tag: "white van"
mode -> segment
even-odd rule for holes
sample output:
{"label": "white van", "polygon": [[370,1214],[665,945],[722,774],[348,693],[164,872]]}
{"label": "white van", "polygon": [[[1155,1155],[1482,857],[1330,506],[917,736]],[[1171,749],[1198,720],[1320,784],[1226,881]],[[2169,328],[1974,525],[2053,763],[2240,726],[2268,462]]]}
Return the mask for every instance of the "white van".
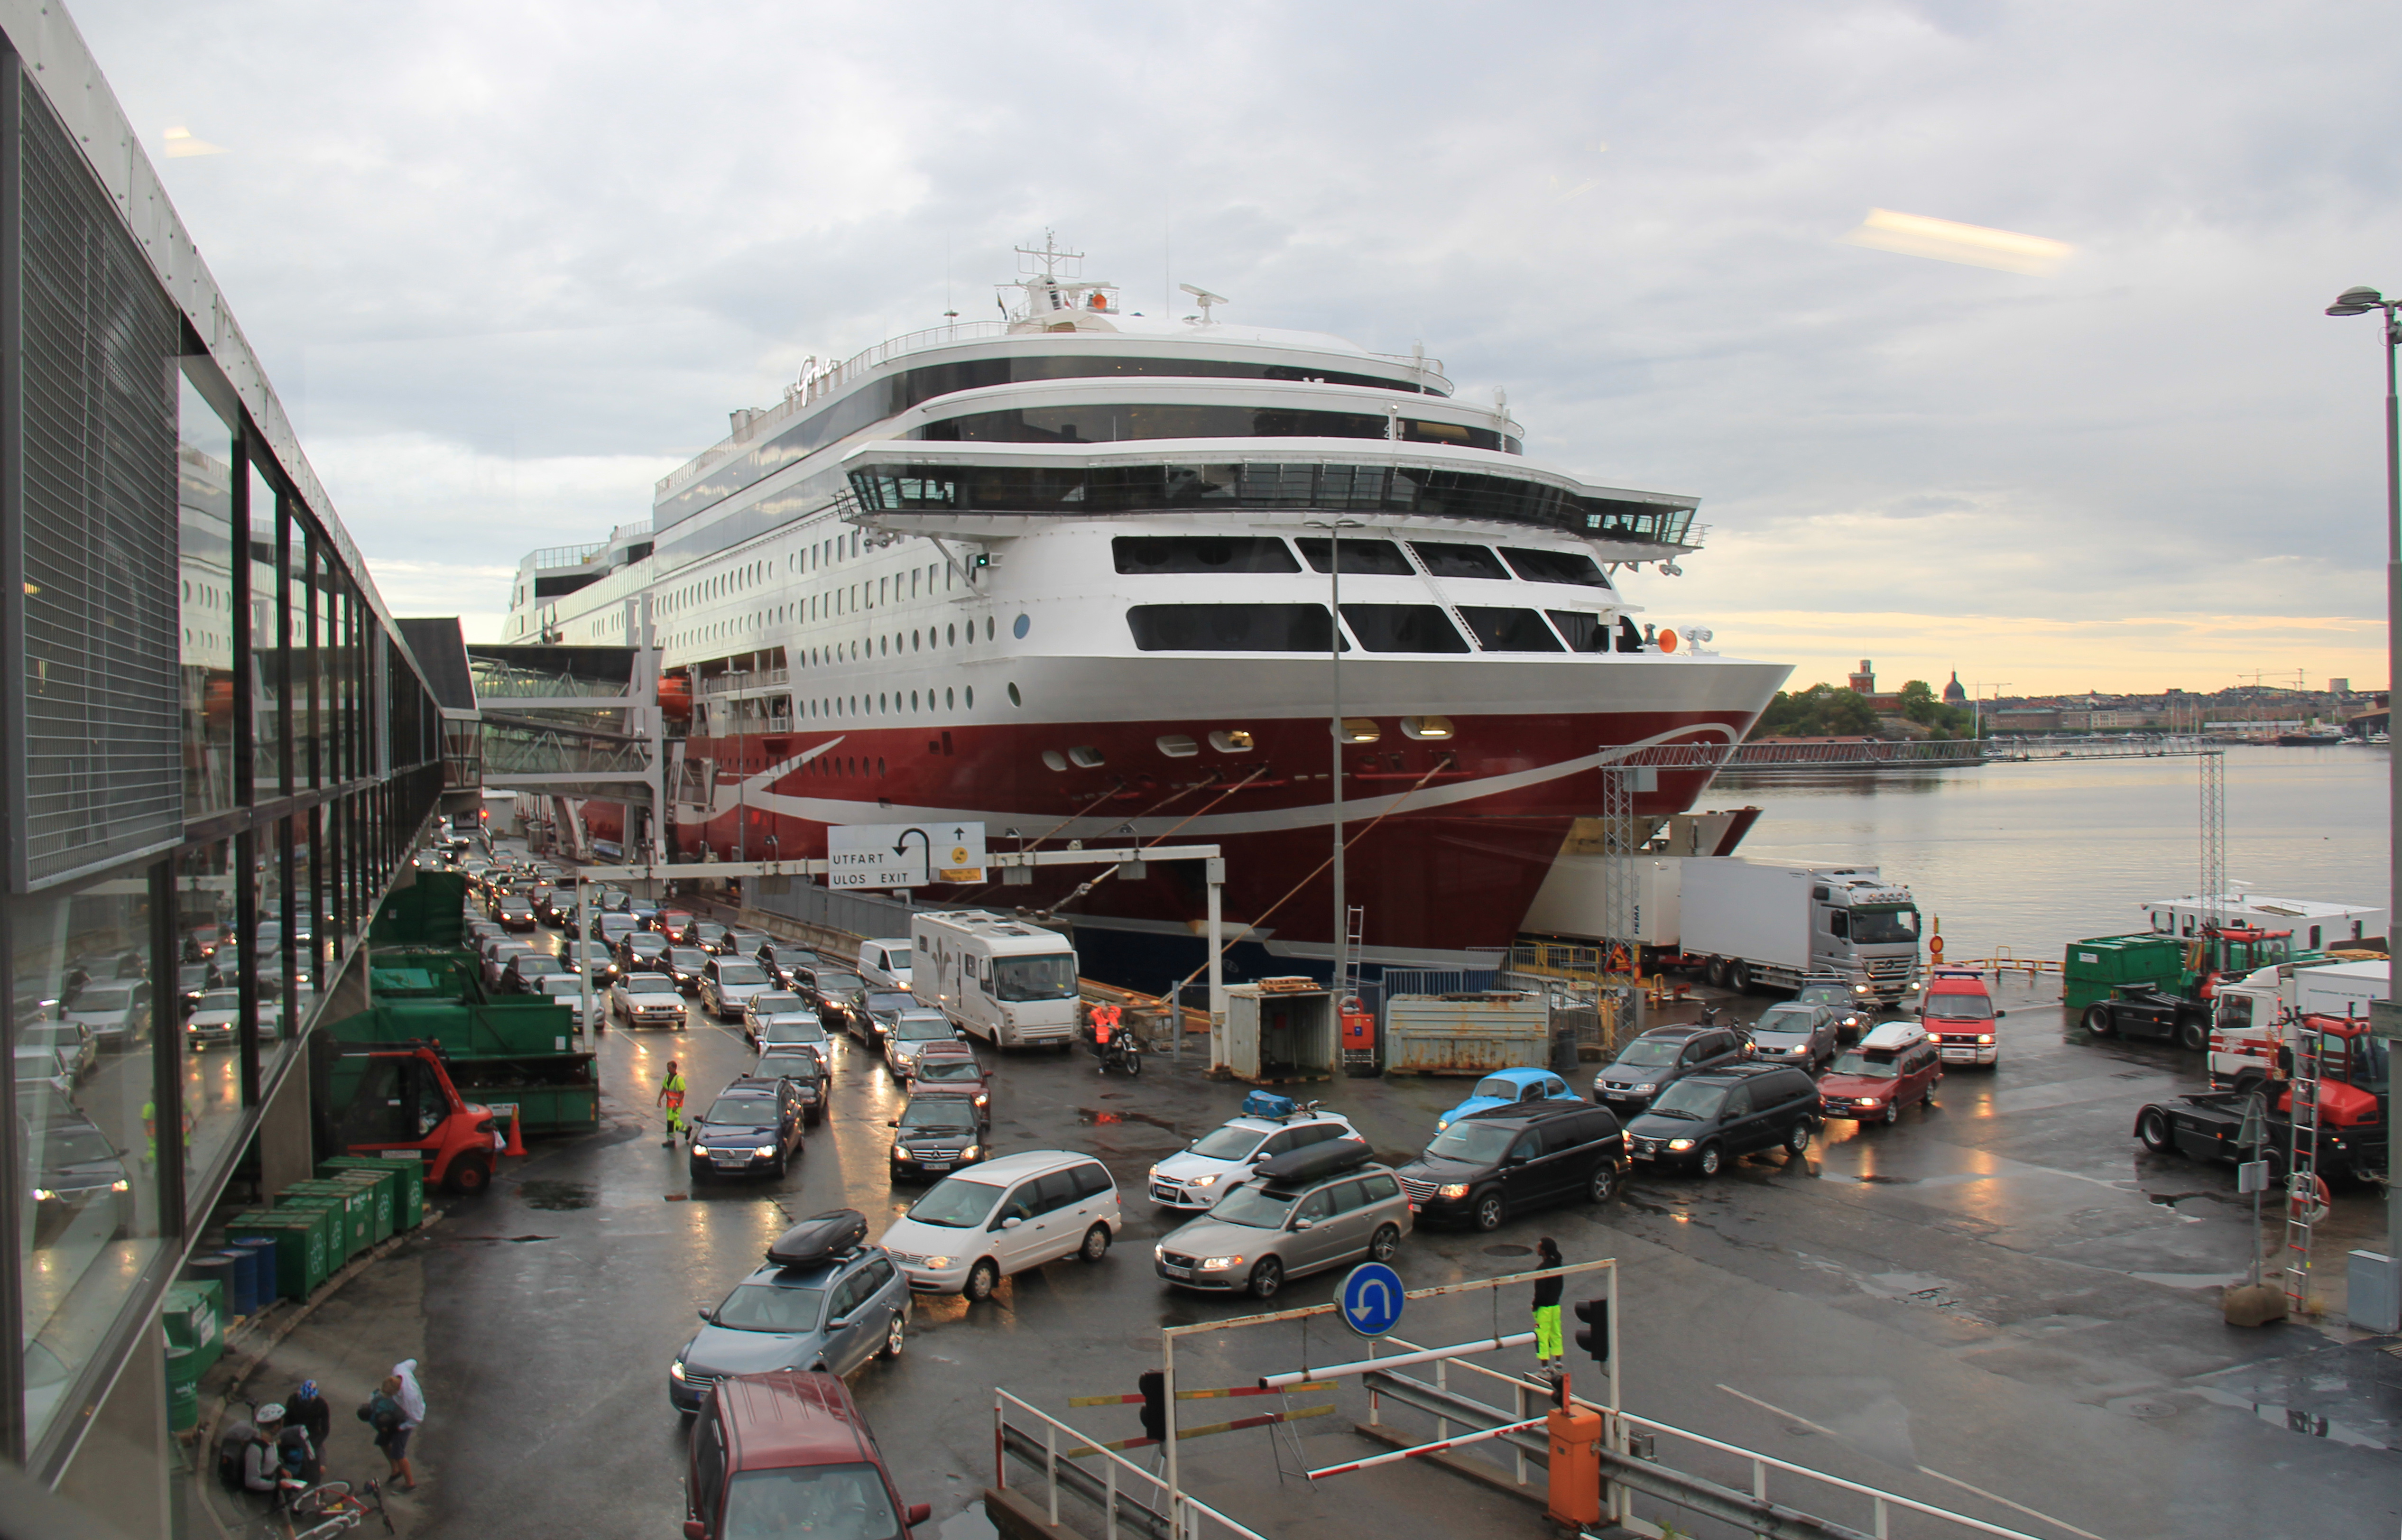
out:
{"label": "white van", "polygon": [[911,988],[913,971],[911,943],[905,937],[865,941],[859,947],[856,969],[872,989],[907,990]]}
{"label": "white van", "polygon": [[1067,937],[1057,932],[985,911],[928,911],[913,916],[911,992],[920,1003],[944,1011],[958,1026],[1000,1047],[1042,1046],[1073,1047],[1079,1028],[1078,959]]}
{"label": "white van", "polygon": [[1071,1255],[1088,1263],[1102,1261],[1124,1221],[1113,1178],[1094,1156],[1078,1151],[1030,1151],[992,1160],[939,1181],[890,1227],[879,1242],[904,1272],[914,1292],[964,1294],[972,1302],[988,1299],[1001,1278]]}

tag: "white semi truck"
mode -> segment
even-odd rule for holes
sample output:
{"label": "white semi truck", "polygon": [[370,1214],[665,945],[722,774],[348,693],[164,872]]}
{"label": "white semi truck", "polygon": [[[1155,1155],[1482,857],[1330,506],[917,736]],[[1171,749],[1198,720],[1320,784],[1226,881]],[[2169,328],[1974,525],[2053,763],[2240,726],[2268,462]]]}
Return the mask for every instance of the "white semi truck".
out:
{"label": "white semi truck", "polygon": [[2384,961],[2304,961],[2261,968],[2237,981],[2221,981],[2216,992],[2209,1044],[2209,1072],[2214,1089],[2229,1085],[2243,1068],[2270,1065],[2279,1046],[2295,1047],[2292,1024],[2304,1016],[2367,1019],[2369,1000],[2387,998],[2390,964]]}
{"label": "white semi truck", "polygon": [[1893,1004],[1916,989],[1920,983],[1919,914],[1907,886],[1884,879],[1876,868],[1824,867],[1724,858],[1687,858],[1684,864],[1680,909],[1682,962],[1701,969],[1711,983],[1740,990],[1760,985],[1797,989],[1813,975],[1848,979],[1857,993]]}
{"label": "white semi truck", "polygon": [[987,911],[925,911],[911,916],[910,991],[920,1003],[942,1011],[955,1025],[999,1047],[1046,1046],[1071,1048],[1078,1037],[1080,996],[1078,961],[1070,941],[1060,933]]}
{"label": "white semi truck", "polygon": [[1906,885],[1884,879],[1876,868],[1822,867],[1728,858],[1646,855],[1631,863],[1627,938],[1603,937],[1604,858],[1561,859],[1526,917],[1525,929],[1537,935],[1633,942],[1640,946],[1645,972],[1669,968],[1696,970],[1719,986],[1798,988],[1814,975],[1844,979],[1859,996],[1892,1003],[1913,991],[1920,982],[1919,915]]}

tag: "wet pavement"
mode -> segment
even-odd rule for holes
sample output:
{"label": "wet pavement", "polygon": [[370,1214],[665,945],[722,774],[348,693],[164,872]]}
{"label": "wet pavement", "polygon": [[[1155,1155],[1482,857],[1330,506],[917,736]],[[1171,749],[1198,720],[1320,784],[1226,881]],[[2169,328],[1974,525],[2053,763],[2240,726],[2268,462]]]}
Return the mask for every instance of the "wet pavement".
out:
{"label": "wet pavement", "polygon": [[[1629,1409],[1679,1426],[2042,1534],[2393,1536],[2402,1497],[2402,1354],[2331,1325],[2237,1331],[2220,1322],[2216,1288],[2244,1269],[2253,1230],[2227,1169],[2146,1155],[2129,1132],[2140,1103],[2200,1084],[2199,1061],[2166,1046],[2068,1041],[2056,1009],[2009,988],[1999,1067],[1951,1071],[1934,1106],[1888,1127],[1833,1125],[1805,1157],[1740,1161],[1716,1180],[1644,1176],[1606,1209],[1573,1204],[1512,1220],[1493,1234],[1420,1231],[1395,1260],[1412,1287],[1516,1272],[1538,1236],[1555,1235],[1571,1261],[1615,1256],[1624,1271],[1621,1362]],[[794,1218],[848,1204],[879,1229],[921,1189],[889,1181],[884,1149],[903,1096],[872,1055],[838,1047],[831,1113],[783,1181],[688,1188],[682,1149],[664,1149],[652,1092],[673,1057],[701,1103],[749,1062],[739,1030],[698,1024],[687,1033],[602,1038],[603,1131],[511,1161],[487,1200],[454,1204],[422,1247],[424,1359],[435,1412],[421,1444],[428,1515],[449,1533],[504,1522],[516,1536],[673,1533],[682,1516],[683,1425],[666,1403],[665,1366],[712,1304]],[[1127,1231],[1101,1263],[1061,1262],[1009,1281],[987,1305],[920,1298],[902,1359],[870,1364],[852,1382],[907,1500],[930,1502],[946,1540],[985,1532],[967,1508],[992,1478],[992,1391],[1001,1386],[1106,1438],[1134,1434],[1133,1408],[1066,1409],[1067,1396],[1128,1391],[1159,1356],[1161,1327],[1249,1314],[1248,1303],[1169,1293],[1152,1272],[1151,1245],[1174,1225],[1138,1198],[1148,1164],[1234,1113],[1245,1088],[1199,1076],[1196,1044],[1180,1067],[1157,1055],[1139,1080],[1097,1077],[1084,1057],[996,1055],[995,1149],[1084,1148],[1103,1158],[1126,1195]],[[1274,1437],[1259,1429],[1191,1443],[1181,1453],[1188,1489],[1265,1532],[1388,1536],[1537,1527],[1538,1509],[1419,1464],[1304,1484],[1295,1471],[1375,1451],[1352,1431],[1368,1400],[1349,1383],[1312,1400],[1338,1409]],[[1183,1383],[1241,1384],[1263,1372],[1357,1354],[1322,1319],[1210,1337],[1179,1353]],[[1318,1092],[1395,1157],[1415,1150],[1463,1080],[1333,1080]],[[1525,1299],[1430,1303],[1403,1331],[1423,1343],[1525,1327]],[[2372,1197],[2340,1193],[2320,1252],[2378,1243],[2382,1224]],[[1866,1526],[1866,1511],[1778,1479],[1777,1499]],[[1291,1283],[1279,1307],[1330,1299],[1334,1272]],[[1430,1423],[1386,1402],[1386,1420],[1429,1437]],[[1204,1401],[1188,1422],[1236,1415]]]}

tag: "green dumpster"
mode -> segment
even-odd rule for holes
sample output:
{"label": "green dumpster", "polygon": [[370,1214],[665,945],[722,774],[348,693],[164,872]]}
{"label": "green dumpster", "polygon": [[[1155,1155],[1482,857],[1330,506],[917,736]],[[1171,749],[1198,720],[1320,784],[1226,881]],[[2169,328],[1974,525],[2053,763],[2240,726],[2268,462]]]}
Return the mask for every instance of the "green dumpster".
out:
{"label": "green dumpster", "polygon": [[223,1326],[224,1315],[221,1286],[214,1282],[183,1281],[171,1286],[166,1292],[160,1315],[170,1346],[190,1351],[196,1359],[195,1379],[217,1362],[224,1351]]}
{"label": "green dumpster", "polygon": [[298,1300],[307,1299],[331,1273],[329,1232],[332,1227],[328,1210],[252,1210],[237,1216],[227,1225],[228,1239],[262,1238],[274,1242],[275,1294]]}
{"label": "green dumpster", "polygon": [[347,1171],[380,1171],[389,1173],[393,1179],[393,1227],[396,1233],[415,1229],[422,1222],[424,1203],[424,1162],[413,1159],[393,1159],[361,1156],[342,1156],[322,1162],[318,1167],[318,1176],[330,1179]]}
{"label": "green dumpster", "polygon": [[323,1220],[328,1278],[346,1265],[352,1256],[350,1211],[353,1201],[350,1195],[286,1191],[277,1197],[277,1209],[283,1212],[318,1216]]}
{"label": "green dumpster", "polygon": [[2064,955],[2064,1008],[2073,1016],[2099,1000],[2109,998],[2116,988],[2151,986],[2174,992],[2182,988],[2185,973],[2185,943],[2175,937],[2151,933],[2089,938],[2068,942]]}
{"label": "green dumpster", "polygon": [[378,1244],[390,1239],[394,1231],[395,1217],[394,1189],[397,1184],[394,1175],[386,1171],[352,1170],[321,1176],[316,1179],[349,1185],[367,1193],[371,1202],[371,1244]]}
{"label": "green dumpster", "polygon": [[170,1345],[166,1348],[167,1399],[171,1431],[181,1432],[194,1428],[199,1421],[200,1404],[199,1384],[202,1369],[199,1363],[200,1355],[192,1349]]}
{"label": "green dumpster", "polygon": [[375,1244],[375,1196],[371,1186],[364,1187],[350,1180],[329,1181],[319,1177],[293,1183],[278,1200],[297,1195],[334,1197],[344,1201],[345,1218],[349,1227],[344,1248],[348,1256],[357,1257]]}

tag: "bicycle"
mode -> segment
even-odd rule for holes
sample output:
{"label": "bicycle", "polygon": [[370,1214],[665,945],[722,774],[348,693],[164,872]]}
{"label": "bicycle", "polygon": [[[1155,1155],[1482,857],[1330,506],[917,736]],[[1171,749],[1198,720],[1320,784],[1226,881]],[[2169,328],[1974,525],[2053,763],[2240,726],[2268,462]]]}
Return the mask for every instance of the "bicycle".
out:
{"label": "bicycle", "polygon": [[[387,1534],[395,1533],[377,1481],[370,1480],[364,1485],[365,1500],[355,1494],[349,1481],[329,1480],[305,1487],[288,1480],[280,1492],[274,1511],[262,1521],[257,1532],[258,1540],[328,1540],[363,1525],[369,1512],[380,1519]],[[297,1522],[308,1522],[309,1528],[297,1528]]]}

